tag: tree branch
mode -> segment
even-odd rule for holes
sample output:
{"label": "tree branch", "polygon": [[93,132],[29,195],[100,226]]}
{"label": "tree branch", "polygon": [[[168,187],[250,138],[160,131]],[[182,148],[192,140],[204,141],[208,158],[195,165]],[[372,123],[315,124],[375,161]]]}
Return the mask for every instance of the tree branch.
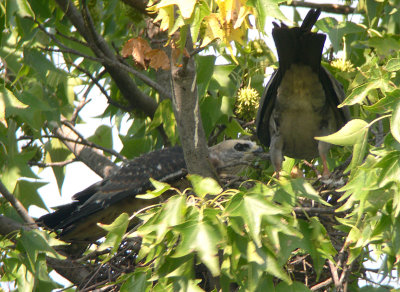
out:
{"label": "tree branch", "polygon": [[[62,260],[46,256],[47,264],[62,276],[77,285],[83,282],[91,275],[91,269],[82,264],[66,259]],[[32,225],[27,226],[9,218],[2,215],[0,215],[0,235],[5,236],[22,229],[27,230],[33,229]],[[16,240],[10,239],[14,242]]]}
{"label": "tree branch", "polygon": [[[66,146],[77,158],[85,164],[97,174],[103,178],[119,168],[99,151],[92,148],[91,146],[83,145],[77,142],[81,139],[77,132],[72,125],[68,126],[64,125],[58,126],[58,125],[51,129],[50,129],[57,138],[61,139]],[[61,121],[67,121],[63,116]],[[74,129],[72,131],[71,127]]]}
{"label": "tree branch", "polygon": [[320,8],[322,11],[330,13],[341,14],[348,15],[346,14],[351,14],[355,12],[355,8],[350,7],[352,6],[345,5],[333,4],[315,3],[303,1],[296,0],[292,0],[289,5],[287,4],[281,4],[287,6],[299,7],[316,8]]}
{"label": "tree branch", "polygon": [[10,203],[24,221],[29,224],[33,226],[37,227],[35,222],[32,218],[28,213],[28,212],[19,200],[9,192],[2,182],[0,180],[0,192],[6,200],[10,202]]}
{"label": "tree branch", "polygon": [[[170,57],[173,95],[172,101],[181,143],[183,148],[184,156],[189,173],[199,174],[205,177],[212,177],[217,179],[217,175],[209,160],[208,148],[200,114],[196,82],[196,71],[194,59],[183,55],[182,54],[183,64],[177,64],[173,54],[179,49],[173,49]],[[186,46],[191,47],[191,39]],[[188,39],[190,36],[188,33]]]}
{"label": "tree branch", "polygon": [[140,90],[133,81],[131,77],[125,71],[121,70],[119,65],[121,64],[118,59],[102,37],[97,33],[90,22],[88,13],[84,11],[87,15],[87,21],[85,22],[82,16],[74,5],[71,0],[56,0],[56,1],[65,14],[77,30],[83,37],[89,45],[92,50],[97,57],[102,59],[102,63],[108,72],[126,100],[130,103],[132,107],[143,112],[148,116],[152,118],[157,108],[157,102],[152,98],[147,95]]}

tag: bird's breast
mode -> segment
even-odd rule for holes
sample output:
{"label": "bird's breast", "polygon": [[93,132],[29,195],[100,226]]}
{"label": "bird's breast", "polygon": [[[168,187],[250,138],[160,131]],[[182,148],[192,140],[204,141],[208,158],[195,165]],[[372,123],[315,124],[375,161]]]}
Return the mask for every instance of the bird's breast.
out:
{"label": "bird's breast", "polygon": [[272,118],[275,119],[279,133],[283,140],[283,154],[287,156],[295,158],[310,159],[318,156],[318,143],[313,137],[323,135],[324,130],[321,128],[322,122],[325,118],[326,98],[324,90],[319,79],[318,75],[313,72],[310,67],[298,64],[292,64],[283,77],[277,92],[277,101]]}

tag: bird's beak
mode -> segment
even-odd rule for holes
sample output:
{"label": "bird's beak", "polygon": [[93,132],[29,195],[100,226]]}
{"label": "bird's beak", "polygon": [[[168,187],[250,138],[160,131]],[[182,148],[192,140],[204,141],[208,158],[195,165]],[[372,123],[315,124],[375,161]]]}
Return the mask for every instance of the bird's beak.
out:
{"label": "bird's beak", "polygon": [[264,149],[262,147],[258,147],[252,151],[253,154],[258,155],[264,153]]}

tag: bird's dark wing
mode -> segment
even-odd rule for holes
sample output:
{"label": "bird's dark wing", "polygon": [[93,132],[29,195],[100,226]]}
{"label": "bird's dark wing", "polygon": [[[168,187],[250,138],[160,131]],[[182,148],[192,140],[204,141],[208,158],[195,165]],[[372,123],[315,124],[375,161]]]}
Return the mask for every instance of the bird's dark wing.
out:
{"label": "bird's dark wing", "polygon": [[339,109],[338,106],[340,104],[344,101],[345,97],[345,92],[344,92],[342,84],[337,81],[334,77],[325,67],[321,66],[319,77],[324,88],[325,93],[327,97],[327,101],[330,107],[334,109],[334,113],[337,124],[337,129],[340,129],[345,123],[351,119],[350,112],[348,107],[343,107]]}
{"label": "bird's dark wing", "polygon": [[73,198],[75,201],[70,204],[62,206],[56,211],[39,218],[38,222],[51,229],[59,231],[59,235],[63,240],[71,239],[90,240],[102,236],[102,231],[96,226],[96,222],[109,223],[120,214],[126,211],[133,212],[138,210],[147,205],[152,204],[147,200],[141,200],[135,199],[137,194],[143,193],[152,188],[149,178],[153,178],[158,181],[171,182],[179,179],[186,175],[186,167],[182,150],[180,147],[174,147],[153,152],[146,154],[131,161],[122,167],[115,173],[101,181],[76,194]]}
{"label": "bird's dark wing", "polygon": [[268,83],[265,88],[262,96],[260,100],[259,109],[257,113],[256,122],[257,136],[262,144],[269,147],[271,136],[270,138],[269,126],[269,122],[272,111],[275,105],[277,90],[282,78],[281,70],[277,69],[272,75]]}

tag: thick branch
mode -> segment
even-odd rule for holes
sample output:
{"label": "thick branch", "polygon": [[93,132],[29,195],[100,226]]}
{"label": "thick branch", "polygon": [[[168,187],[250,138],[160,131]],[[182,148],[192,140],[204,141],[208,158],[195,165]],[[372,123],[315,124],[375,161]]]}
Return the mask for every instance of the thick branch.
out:
{"label": "thick branch", "polygon": [[211,164],[208,158],[208,150],[204,131],[200,114],[196,82],[196,71],[194,59],[189,57],[183,56],[183,64],[177,64],[173,57],[174,53],[171,53],[171,69],[173,97],[173,105],[181,142],[184,152],[185,161],[188,168],[188,172],[201,175],[205,177],[210,177],[217,178],[216,173]]}
{"label": "thick branch", "polygon": [[[70,141],[79,141],[80,137],[77,133],[76,130],[74,131],[72,126],[61,125],[56,127],[52,129],[53,134],[60,138],[70,151],[81,161],[85,164],[97,174],[103,178],[110,174],[111,172],[115,171],[118,167],[101,153],[100,151],[96,150],[89,146],[83,145],[79,143]],[[66,121],[65,118],[62,120]]]}
{"label": "thick branch", "polygon": [[98,58],[102,59],[102,63],[118,87],[125,99],[128,100],[132,107],[143,112],[149,117],[153,117],[157,107],[156,101],[142,92],[133,81],[129,74],[125,71],[121,70],[119,61],[112,50],[105,41],[95,30],[91,25],[89,28],[90,22],[85,22],[83,18],[77,9],[70,0],[55,0],[74,26],[90,46],[94,53]]}

